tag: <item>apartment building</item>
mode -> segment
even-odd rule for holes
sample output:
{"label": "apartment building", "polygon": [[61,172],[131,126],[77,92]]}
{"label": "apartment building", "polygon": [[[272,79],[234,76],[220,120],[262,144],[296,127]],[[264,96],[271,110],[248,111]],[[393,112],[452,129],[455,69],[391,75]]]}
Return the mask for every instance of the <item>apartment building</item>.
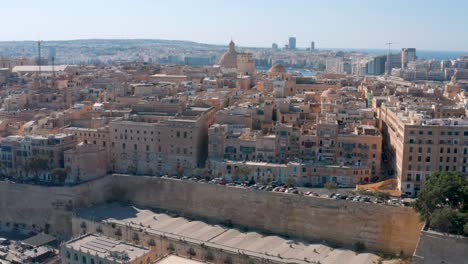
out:
{"label": "apartment building", "polygon": [[[15,177],[23,178],[26,177],[38,177],[39,180],[48,181],[52,180],[50,174],[50,170],[57,168],[64,168],[64,152],[74,147],[76,143],[76,139],[74,135],[66,134],[54,134],[56,135],[43,136],[39,135],[17,136],[11,136],[4,138],[0,142],[0,160],[5,166],[6,173]],[[33,157],[45,161],[36,167],[38,168],[27,168],[26,163]]]}
{"label": "apartment building", "polygon": [[418,111],[410,107],[405,108],[387,105],[383,103],[378,113],[381,121],[380,127],[384,137],[388,145],[388,149],[392,158],[389,162],[397,177],[398,181],[398,186],[402,193],[415,196],[420,189],[423,181],[429,177],[435,171],[442,171],[457,172],[468,177],[467,163],[468,155],[468,119],[456,117],[432,118],[436,114],[439,116],[444,116],[443,109],[432,113],[425,111]]}
{"label": "apartment building", "polygon": [[214,108],[190,107],[180,113],[162,112],[136,112],[121,118],[117,118],[109,123],[110,149],[111,156],[109,165],[112,171],[124,173],[151,174],[190,174],[192,169],[203,166],[207,156],[208,127],[212,122]]}

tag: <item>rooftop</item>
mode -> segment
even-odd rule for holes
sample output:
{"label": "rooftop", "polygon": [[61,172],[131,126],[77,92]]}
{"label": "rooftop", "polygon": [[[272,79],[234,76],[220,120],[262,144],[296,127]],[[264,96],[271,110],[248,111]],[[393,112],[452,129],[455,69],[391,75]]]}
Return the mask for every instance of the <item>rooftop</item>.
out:
{"label": "rooftop", "polygon": [[188,259],[173,255],[170,255],[156,262],[158,264],[193,264],[204,263],[202,262],[197,261],[189,259]]}
{"label": "rooftop", "polygon": [[[135,228],[142,228],[150,234],[164,235],[169,238],[177,239],[184,238],[187,242],[203,243],[207,246],[216,248],[220,248],[227,251],[237,252],[241,251],[249,255],[261,258],[275,258],[275,260],[282,260],[289,263],[305,263],[304,258],[325,263],[376,263],[380,257],[371,253],[364,253],[358,254],[352,250],[341,248],[335,249],[320,243],[309,243],[297,240],[292,240],[272,235],[268,236],[255,232],[242,232],[236,229],[228,228],[218,225],[212,225],[199,221],[194,221],[181,217],[172,217],[166,214],[141,209],[131,206],[124,206],[116,204],[107,204],[95,207],[82,209],[77,212],[78,216],[87,219],[91,219],[121,225],[133,226]],[[281,255],[282,259],[277,258],[278,255]]]}
{"label": "rooftop", "polygon": [[67,242],[66,245],[67,248],[73,248],[74,250],[88,252],[89,254],[98,256],[105,259],[113,259],[120,263],[127,263],[140,257],[148,253],[150,250],[146,248],[121,241],[110,238],[105,237],[94,234],[87,234]]}

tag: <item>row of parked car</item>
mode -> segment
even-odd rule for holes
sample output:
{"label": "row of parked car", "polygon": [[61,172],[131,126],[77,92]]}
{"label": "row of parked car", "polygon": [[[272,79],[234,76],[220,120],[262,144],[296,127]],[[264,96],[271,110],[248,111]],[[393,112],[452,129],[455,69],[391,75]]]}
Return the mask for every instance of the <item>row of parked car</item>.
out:
{"label": "row of parked car", "polygon": [[386,200],[380,199],[376,197],[364,196],[359,195],[355,196],[351,195],[346,195],[340,194],[332,193],[328,195],[328,198],[332,199],[336,199],[347,200],[357,202],[366,202],[370,203],[383,204],[395,206],[405,206],[405,204],[402,200],[397,198],[393,198]]}
{"label": "row of parked car", "polygon": [[236,183],[232,182],[227,182],[222,178],[216,178],[208,181],[204,179],[198,179],[194,177],[185,177],[180,178],[176,176],[161,176],[164,178],[170,178],[179,179],[202,183],[212,184],[223,185],[231,187],[244,188],[261,191],[268,191],[309,196],[326,198],[340,200],[346,200],[356,202],[362,202],[384,204],[396,206],[403,206],[404,204],[401,199],[393,198],[386,201],[374,197],[362,195],[349,195],[336,193],[332,193],[327,195],[320,195],[319,193],[312,191],[302,192],[295,187],[279,186],[276,184],[267,185],[257,184],[249,184],[249,182],[240,182]]}

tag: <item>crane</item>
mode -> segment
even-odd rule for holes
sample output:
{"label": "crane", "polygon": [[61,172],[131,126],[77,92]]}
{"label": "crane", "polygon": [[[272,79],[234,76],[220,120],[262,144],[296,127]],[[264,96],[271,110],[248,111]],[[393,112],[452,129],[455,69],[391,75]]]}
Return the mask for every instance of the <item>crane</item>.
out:
{"label": "crane", "polygon": [[41,86],[41,74],[42,76],[41,69],[41,63],[42,65],[41,56],[41,45],[43,41],[42,40],[38,40],[37,42],[38,46],[38,70],[39,86]]}
{"label": "crane", "polygon": [[385,70],[387,75],[390,75],[391,73],[392,66],[391,59],[391,45],[395,44],[399,44],[397,42],[393,42],[389,41],[390,42],[385,43],[388,47],[387,60],[385,64]]}

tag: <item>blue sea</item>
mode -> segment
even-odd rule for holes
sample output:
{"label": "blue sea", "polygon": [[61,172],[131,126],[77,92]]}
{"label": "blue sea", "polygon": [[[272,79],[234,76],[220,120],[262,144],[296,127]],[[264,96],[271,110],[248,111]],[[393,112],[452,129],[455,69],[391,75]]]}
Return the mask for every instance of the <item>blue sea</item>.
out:
{"label": "blue sea", "polygon": [[[462,52],[464,51],[440,51],[424,50],[420,50],[416,49],[416,54],[419,59],[423,59],[446,60],[453,60],[458,58],[461,56],[468,56],[468,51]],[[345,51],[350,51],[361,52],[376,55],[386,55],[389,50],[383,49],[350,49],[342,48],[344,49],[333,48],[328,49],[324,49],[322,50]],[[394,54],[399,52],[399,50],[392,50],[391,52]]]}

